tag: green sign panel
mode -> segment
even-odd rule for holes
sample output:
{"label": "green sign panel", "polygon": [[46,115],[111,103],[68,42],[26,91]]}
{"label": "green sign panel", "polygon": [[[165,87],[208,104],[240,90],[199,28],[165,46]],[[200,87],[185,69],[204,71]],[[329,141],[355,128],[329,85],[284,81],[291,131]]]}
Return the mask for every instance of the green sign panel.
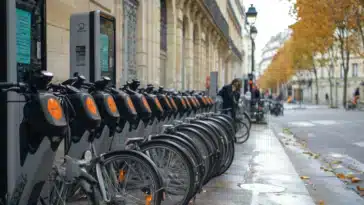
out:
{"label": "green sign panel", "polygon": [[100,55],[101,71],[107,72],[108,71],[109,63],[109,39],[107,35],[103,34],[101,34],[100,39]]}
{"label": "green sign panel", "polygon": [[26,64],[30,64],[31,56],[31,13],[20,9],[16,9],[16,59],[18,63]]}

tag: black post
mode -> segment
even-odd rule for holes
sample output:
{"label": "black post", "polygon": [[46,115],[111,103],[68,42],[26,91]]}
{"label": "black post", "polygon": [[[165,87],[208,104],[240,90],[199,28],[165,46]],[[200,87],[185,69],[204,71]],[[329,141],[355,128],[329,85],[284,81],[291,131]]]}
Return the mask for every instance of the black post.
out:
{"label": "black post", "polygon": [[252,48],[252,53],[251,57],[252,65],[251,64],[252,69],[252,73],[253,75],[255,68],[255,64],[254,66],[255,62],[254,63],[255,58],[254,60],[255,42],[254,40],[251,36]]}

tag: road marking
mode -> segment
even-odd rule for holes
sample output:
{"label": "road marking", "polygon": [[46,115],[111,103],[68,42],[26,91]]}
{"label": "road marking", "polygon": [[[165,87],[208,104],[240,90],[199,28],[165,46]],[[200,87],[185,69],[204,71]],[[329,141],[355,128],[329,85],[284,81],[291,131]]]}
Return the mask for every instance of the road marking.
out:
{"label": "road marking", "polygon": [[319,120],[315,121],[310,121],[315,124],[326,125],[333,125],[338,124],[338,122],[333,120]]}
{"label": "road marking", "polygon": [[364,147],[364,141],[360,141],[362,142],[357,142],[353,144],[360,147]]}
{"label": "road marking", "polygon": [[294,126],[301,127],[312,127],[316,125],[307,121],[298,121],[296,122],[290,122],[289,124]]}

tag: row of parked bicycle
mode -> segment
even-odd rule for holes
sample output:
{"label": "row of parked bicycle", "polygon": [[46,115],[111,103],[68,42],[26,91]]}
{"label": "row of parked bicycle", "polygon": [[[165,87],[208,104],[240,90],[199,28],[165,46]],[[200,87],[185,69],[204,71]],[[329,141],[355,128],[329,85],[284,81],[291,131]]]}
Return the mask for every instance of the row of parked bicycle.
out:
{"label": "row of parked bicycle", "polygon": [[[243,115],[234,119],[227,115],[211,112],[214,106],[214,101],[202,92],[185,92],[167,91],[163,87],[155,88],[150,84],[145,88],[139,88],[140,82],[136,80],[128,83],[119,89],[110,84],[110,79],[105,77],[93,83],[87,81],[85,77],[76,73],[73,77],[60,84],[51,83],[54,74],[44,71],[28,72],[27,78],[22,83],[0,83],[1,92],[17,92],[25,97],[22,121],[20,127],[22,133],[26,133],[26,149],[21,150],[22,170],[28,177],[22,185],[11,192],[6,200],[10,204],[24,205],[45,204],[57,205],[74,203],[81,200],[93,205],[108,204],[141,204],[145,205],[172,204],[184,205],[189,203],[207,182],[227,171],[234,159],[234,142],[244,142],[248,139],[251,125],[249,119]],[[64,158],[59,165],[54,166],[54,161],[57,151],[64,149]]]}

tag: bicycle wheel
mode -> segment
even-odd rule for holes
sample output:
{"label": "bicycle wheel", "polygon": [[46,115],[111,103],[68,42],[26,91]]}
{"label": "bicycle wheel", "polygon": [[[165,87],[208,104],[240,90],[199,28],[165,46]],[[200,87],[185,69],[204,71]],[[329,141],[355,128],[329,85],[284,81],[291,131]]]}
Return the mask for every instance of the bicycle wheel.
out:
{"label": "bicycle wheel", "polygon": [[203,119],[203,121],[201,120],[192,121],[193,124],[200,124],[198,125],[204,126],[208,129],[210,129],[213,133],[212,137],[214,137],[218,146],[220,153],[218,164],[217,164],[213,174],[214,175],[220,171],[222,165],[224,164],[227,157],[227,145],[228,140],[225,135],[221,129],[222,129],[219,125],[214,122],[210,121],[207,119]]}
{"label": "bicycle wheel", "polygon": [[221,155],[218,144],[215,140],[213,135],[214,135],[212,131],[200,125],[194,124],[183,124],[178,126],[188,127],[193,129],[197,131],[205,137],[211,143],[212,147],[211,152],[212,150],[212,156],[213,156],[211,165],[208,171],[209,172],[208,176],[208,180],[210,180],[214,174],[215,170],[218,166],[220,162],[220,155]]}
{"label": "bicycle wheel", "polygon": [[221,134],[218,127],[212,122],[205,121],[205,119],[201,120],[195,120],[191,121],[191,124],[195,125],[199,125],[206,128],[206,129],[210,131],[209,135],[211,138],[215,143],[220,153],[220,160],[224,159],[225,151],[224,143],[225,143],[221,137],[220,138]]}
{"label": "bicycle wheel", "polygon": [[91,193],[89,193],[89,200],[91,204],[92,205],[107,205],[107,204],[103,199],[101,195],[100,189],[99,189],[98,185],[92,185],[91,188]]}
{"label": "bicycle wheel", "polygon": [[224,128],[226,128],[228,132],[229,137],[230,137],[234,140],[235,140],[234,138],[236,131],[233,123],[234,123],[232,119],[233,118],[228,118],[232,120],[231,121],[224,117],[224,116],[219,115],[215,115],[211,117],[211,119],[215,119],[219,121],[224,124]]}
{"label": "bicycle wheel", "polygon": [[142,153],[132,150],[115,151],[107,153],[101,157],[104,159],[101,165],[102,176],[104,180],[105,188],[107,195],[110,200],[110,204],[131,204],[146,205],[144,204],[158,205],[161,203],[163,196],[163,181],[157,167],[149,157]]}
{"label": "bicycle wheel", "polygon": [[226,144],[226,151],[225,158],[224,158],[219,171],[216,175],[217,176],[218,176],[226,172],[230,167],[234,159],[235,153],[235,148],[233,136],[229,136],[229,131],[224,124],[224,122],[214,118],[208,118],[207,121],[211,121],[217,124],[219,127],[220,132],[222,132],[222,134],[221,136],[224,140]]}
{"label": "bicycle wheel", "polygon": [[244,119],[243,121],[247,124],[249,131],[250,131],[252,123],[251,121],[251,117],[249,115],[245,110],[243,113],[243,118],[244,116],[243,120]]}
{"label": "bicycle wheel", "polygon": [[208,179],[209,175],[209,171],[213,163],[214,157],[212,149],[213,149],[213,146],[210,141],[199,132],[198,131],[191,128],[189,128],[179,127],[177,132],[175,134],[180,136],[189,137],[194,142],[202,156],[203,162],[204,167],[205,167],[204,171],[203,180],[203,185]]}
{"label": "bicycle wheel", "polygon": [[236,130],[236,129],[234,125],[234,121],[233,118],[228,115],[224,114],[217,114],[213,116],[216,118],[218,118],[225,121],[225,122],[229,124],[229,128],[231,131],[235,136]]}
{"label": "bicycle wheel", "polygon": [[[52,181],[53,185],[50,190],[47,202],[51,205],[79,204],[90,205],[106,205],[106,203],[103,199],[99,188],[97,184],[91,184],[86,181],[82,179],[76,179],[76,182],[81,185],[77,191],[79,193],[76,195],[70,193],[73,189],[75,183],[70,183],[63,179],[65,177],[58,174],[52,176],[53,180]],[[46,202],[42,197],[41,201]]]}
{"label": "bicycle wheel", "polygon": [[164,200],[166,204],[187,204],[194,195],[195,187],[196,189],[197,171],[193,168],[197,166],[195,166],[187,153],[187,151],[176,143],[170,141],[162,140],[152,140],[147,142],[140,145],[140,150],[148,156],[155,163],[159,170],[164,181],[164,185],[166,194],[166,199]]}
{"label": "bicycle wheel", "polygon": [[204,173],[204,169],[205,169],[203,165],[201,153],[199,153],[192,140],[188,138],[183,138],[179,136],[175,135],[166,134],[162,134],[160,135],[156,135],[151,137],[151,140],[165,140],[174,142],[180,145],[186,149],[187,153],[195,166],[195,170],[197,170],[197,177],[198,177],[196,182],[198,185],[196,188],[195,193],[197,193],[201,188],[202,180]]}
{"label": "bicycle wheel", "polygon": [[235,143],[240,144],[244,143],[248,140],[250,135],[250,131],[247,124],[243,121],[239,119],[236,119],[235,122],[237,130],[237,131],[235,135]]}

